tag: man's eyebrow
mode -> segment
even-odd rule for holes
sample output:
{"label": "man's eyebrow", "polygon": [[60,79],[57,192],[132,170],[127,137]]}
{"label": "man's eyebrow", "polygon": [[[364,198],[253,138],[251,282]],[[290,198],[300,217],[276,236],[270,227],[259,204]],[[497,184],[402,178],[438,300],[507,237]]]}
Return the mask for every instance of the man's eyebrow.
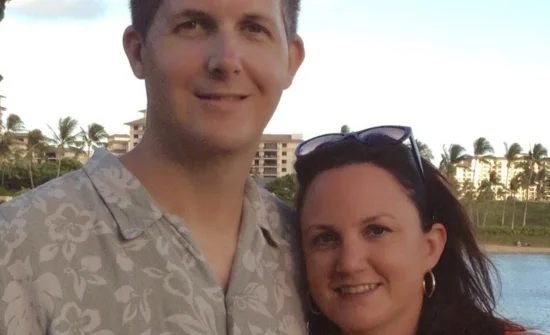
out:
{"label": "man's eyebrow", "polygon": [[212,19],[212,15],[204,11],[195,9],[186,9],[182,11],[177,13],[172,16],[173,19],[185,18],[198,19],[204,19],[202,18]]}
{"label": "man's eyebrow", "polygon": [[275,25],[275,21],[271,18],[265,15],[258,13],[248,13],[244,15],[244,20],[250,21],[263,22],[271,25]]}
{"label": "man's eyebrow", "polygon": [[[214,20],[214,16],[202,10],[189,8],[179,12],[173,15],[172,19],[188,18],[193,19],[203,19]],[[272,25],[276,25],[276,22],[271,18],[265,15],[258,13],[248,13],[243,16],[243,20],[248,21],[253,21],[267,24]]]}

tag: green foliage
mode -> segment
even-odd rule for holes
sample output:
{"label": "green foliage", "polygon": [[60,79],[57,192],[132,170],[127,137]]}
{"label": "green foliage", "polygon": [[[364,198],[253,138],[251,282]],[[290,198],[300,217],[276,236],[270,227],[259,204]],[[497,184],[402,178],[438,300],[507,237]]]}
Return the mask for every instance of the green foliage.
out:
{"label": "green foliage", "polygon": [[344,125],[342,126],[341,127],[340,133],[341,132],[343,134],[351,133],[349,132],[351,131],[349,126],[348,125]]}
{"label": "green foliage", "polygon": [[425,159],[429,161],[432,161],[434,158],[432,151],[427,144],[417,139],[416,138],[416,143],[420,156]]}
{"label": "green foliage", "polygon": [[11,196],[11,193],[9,191],[2,187],[0,187],[0,196]]}
{"label": "green foliage", "polygon": [[550,227],[531,226],[521,227],[516,227],[512,229],[510,227],[502,226],[486,226],[484,227],[478,227],[477,230],[478,234],[492,235],[521,236],[548,236],[550,240]]}
{"label": "green foliage", "polygon": [[[504,202],[502,201],[479,199],[473,198],[473,193],[467,189],[463,189],[465,196],[462,197],[461,202],[469,211],[476,209],[479,213],[481,217],[486,214],[485,226],[501,226]],[[550,203],[546,202],[527,202],[528,210],[526,222],[526,227],[533,226],[550,227]],[[522,225],[523,213],[525,206],[525,202],[508,200],[506,204],[504,223],[504,227],[510,227],[513,219],[516,225]],[[475,216],[473,222],[478,222],[476,217]]]}
{"label": "green foliage", "polygon": [[[23,189],[31,189],[32,187],[30,180],[28,165],[21,162],[17,162],[5,167],[4,186],[7,190],[14,192],[19,192]],[[33,165],[32,170],[35,188],[36,187],[56,178],[57,176],[57,163],[54,161],[50,161],[38,164]],[[82,163],[74,159],[66,158],[61,160],[61,165],[60,167],[61,175],[80,169],[82,167]]]}
{"label": "green foliage", "polygon": [[266,190],[276,195],[277,197],[291,206],[294,207],[297,190],[297,183],[294,174],[277,178],[265,185]]}

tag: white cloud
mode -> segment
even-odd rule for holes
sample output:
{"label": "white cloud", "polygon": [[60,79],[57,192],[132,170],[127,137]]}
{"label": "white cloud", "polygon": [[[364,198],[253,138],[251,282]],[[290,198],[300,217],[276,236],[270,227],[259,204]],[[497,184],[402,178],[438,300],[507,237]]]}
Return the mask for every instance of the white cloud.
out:
{"label": "white cloud", "polygon": [[10,14],[16,14],[36,19],[86,19],[99,17],[104,14],[107,5],[105,0],[17,0],[10,3],[8,7]]}

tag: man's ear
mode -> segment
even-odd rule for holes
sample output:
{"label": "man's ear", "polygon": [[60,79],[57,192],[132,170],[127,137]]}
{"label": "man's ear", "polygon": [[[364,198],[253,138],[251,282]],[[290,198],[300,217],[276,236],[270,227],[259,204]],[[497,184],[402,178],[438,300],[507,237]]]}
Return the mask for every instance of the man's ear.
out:
{"label": "man's ear", "polygon": [[144,73],[142,57],[142,53],[144,45],[144,42],[138,32],[131,26],[130,26],[125,29],[123,36],[123,47],[133,72],[135,76],[139,79],[144,79]]}
{"label": "man's ear", "polygon": [[305,50],[304,43],[302,39],[299,35],[296,35],[292,42],[289,45],[289,59],[287,73],[287,80],[285,88],[289,88],[290,87],[297,72],[301,66],[305,58]]}

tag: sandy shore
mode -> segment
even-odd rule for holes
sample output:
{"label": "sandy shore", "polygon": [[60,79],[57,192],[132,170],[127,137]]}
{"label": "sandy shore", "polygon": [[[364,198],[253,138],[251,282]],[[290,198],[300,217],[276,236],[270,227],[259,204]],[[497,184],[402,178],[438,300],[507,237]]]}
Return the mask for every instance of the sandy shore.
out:
{"label": "sandy shore", "polygon": [[505,246],[499,245],[483,245],[482,248],[486,253],[501,254],[541,254],[550,255],[550,248],[530,247]]}

